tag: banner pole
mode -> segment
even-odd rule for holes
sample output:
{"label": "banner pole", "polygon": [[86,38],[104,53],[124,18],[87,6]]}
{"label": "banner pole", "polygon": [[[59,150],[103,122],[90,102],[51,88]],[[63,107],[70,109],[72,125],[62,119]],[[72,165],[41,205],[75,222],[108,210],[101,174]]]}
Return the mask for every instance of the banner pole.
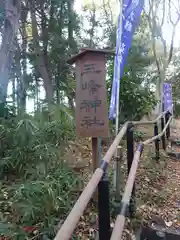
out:
{"label": "banner pole", "polygon": [[[119,104],[120,88],[120,74],[121,74],[120,70],[120,66],[119,65],[117,71],[118,71],[117,75],[118,79],[117,94],[116,103],[116,129],[115,133],[117,137],[117,135],[119,130]],[[119,46],[118,53],[119,55],[119,50],[121,47],[122,31],[122,23],[123,15],[122,17],[123,4],[123,0],[119,0],[120,4],[120,17],[119,34]],[[116,180],[117,174],[117,170],[118,166],[117,165],[119,164],[118,161],[115,161],[114,166],[114,190],[116,190],[116,186],[117,178]],[[117,159],[118,151],[116,148],[115,159]],[[118,55],[117,57],[119,57]]]}

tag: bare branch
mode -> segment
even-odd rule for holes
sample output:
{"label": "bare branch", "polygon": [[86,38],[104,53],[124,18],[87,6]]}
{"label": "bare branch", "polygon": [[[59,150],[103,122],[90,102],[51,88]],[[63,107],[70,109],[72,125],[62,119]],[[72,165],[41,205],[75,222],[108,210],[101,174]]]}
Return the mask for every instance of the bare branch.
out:
{"label": "bare branch", "polygon": [[155,2],[154,0],[149,0],[149,9],[148,20],[152,35],[153,38],[158,37],[160,38],[163,45],[164,57],[167,58],[167,45],[165,39],[163,37],[162,31],[162,27],[164,23],[165,15],[165,3],[164,5],[165,0],[163,3],[163,16],[161,22],[162,23],[159,23],[158,18],[158,10],[160,2],[160,1]]}
{"label": "bare branch", "polygon": [[[109,22],[110,19],[110,22],[113,22],[113,16],[112,11],[109,0],[108,0],[106,4],[105,0],[103,0],[103,9],[105,13],[106,17],[106,21]],[[108,10],[106,9],[108,6]],[[109,16],[110,14],[110,18]]]}
{"label": "bare branch", "polygon": [[161,70],[160,61],[159,63],[156,51],[156,47],[155,40],[153,37],[152,42],[153,53],[155,58],[155,59],[158,71],[159,75],[161,74]]}
{"label": "bare branch", "polygon": [[[169,19],[171,23],[173,26],[174,27],[177,25],[180,19],[180,14],[177,8],[171,0],[169,0],[169,5],[168,3],[169,7]],[[172,13],[174,16],[174,11],[172,11],[171,4],[173,5],[176,10],[177,18],[176,22],[175,23],[172,19]]]}
{"label": "bare branch", "polygon": [[[169,53],[168,60],[167,64],[169,64],[171,61],[173,53],[174,44],[174,40],[177,24],[179,23],[180,19],[180,15],[178,11],[178,10],[174,4],[171,0],[169,0],[169,17],[170,21],[173,26],[173,28],[171,40],[170,49]],[[171,17],[172,12],[171,9],[171,2],[176,9],[177,13],[177,16],[178,14],[176,22],[173,22],[172,18]]]}
{"label": "bare branch", "polygon": [[178,9],[180,9],[180,1],[178,0]]}
{"label": "bare branch", "polygon": [[179,2],[178,0],[178,9],[172,0],[169,0],[169,6],[172,4],[173,5],[175,9],[177,14],[179,15],[179,9],[180,11]]}
{"label": "bare branch", "polygon": [[110,15],[111,17],[110,18],[112,23],[113,21],[113,16],[112,9],[110,5],[110,1],[108,0],[107,4],[108,6],[109,12],[110,10]]}
{"label": "bare branch", "polygon": [[163,15],[162,20],[160,26],[161,28],[163,26],[165,18],[165,9],[166,11],[165,4],[167,2],[163,1],[163,8],[162,12],[163,10]]}
{"label": "bare branch", "polygon": [[151,31],[152,35],[151,34],[152,42],[152,48],[156,63],[157,69],[160,76],[161,70],[160,61],[159,63],[158,58],[156,50],[156,42],[154,34],[154,22],[151,21],[151,15],[153,10],[153,6],[150,1],[150,0],[149,1],[149,13],[147,14],[145,13],[146,16],[148,20],[149,27]]}

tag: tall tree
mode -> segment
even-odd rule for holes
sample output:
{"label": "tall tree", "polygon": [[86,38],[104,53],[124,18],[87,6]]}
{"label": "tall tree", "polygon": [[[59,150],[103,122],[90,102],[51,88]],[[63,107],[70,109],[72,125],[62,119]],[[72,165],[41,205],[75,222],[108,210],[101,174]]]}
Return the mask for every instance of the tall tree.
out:
{"label": "tall tree", "polygon": [[[147,16],[151,35],[151,39],[153,52],[155,59],[156,65],[158,72],[158,76],[156,84],[156,97],[161,103],[157,105],[156,113],[158,113],[162,111],[162,100],[163,85],[165,80],[166,72],[170,63],[172,59],[174,46],[174,39],[176,31],[177,24],[179,23],[180,19],[180,15],[179,0],[175,1],[171,0],[149,0],[148,3],[148,7]],[[164,39],[163,34],[163,27],[166,22],[167,24],[167,18],[172,25],[172,28],[171,43],[169,48],[167,41]],[[158,52],[158,47],[156,46],[161,46],[162,51]]]}
{"label": "tall tree", "polygon": [[29,5],[30,7],[31,18],[32,24],[32,31],[33,41],[34,53],[36,54],[37,66],[40,74],[43,80],[46,94],[46,99],[48,103],[52,103],[53,101],[53,89],[52,80],[50,72],[50,68],[48,71],[47,66],[48,62],[47,55],[47,46],[48,40],[47,25],[43,24],[46,18],[45,11],[44,7],[45,5],[43,1],[40,1],[40,6],[41,6],[40,10],[41,16],[41,25],[42,35],[43,43],[43,47],[41,47],[40,42],[40,37],[38,31],[38,24],[37,20],[36,11],[37,8],[35,0],[31,0]]}
{"label": "tall tree", "polygon": [[20,9],[20,0],[4,0],[6,1],[1,1],[0,5],[1,9],[5,9],[2,15],[4,16],[3,22],[2,35],[2,40],[0,48],[0,103],[4,103],[6,99],[9,80],[9,75],[13,59],[15,47],[15,41],[17,33],[19,27]]}

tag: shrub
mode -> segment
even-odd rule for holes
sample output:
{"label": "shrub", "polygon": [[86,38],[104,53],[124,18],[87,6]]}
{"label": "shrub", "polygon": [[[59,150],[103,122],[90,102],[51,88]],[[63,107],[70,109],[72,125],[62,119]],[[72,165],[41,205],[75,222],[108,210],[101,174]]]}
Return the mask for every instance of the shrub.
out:
{"label": "shrub", "polygon": [[64,111],[55,106],[49,114],[51,118],[47,118],[47,112],[36,113],[35,116],[24,115],[24,116],[12,116],[0,119],[0,176],[1,180],[0,193],[0,206],[1,210],[0,219],[0,236],[7,237],[7,239],[19,240],[23,239],[52,239],[56,230],[57,225],[60,220],[64,219],[76,198],[76,193],[79,186],[79,179],[69,168],[62,163],[64,162],[63,155],[64,149],[69,140],[72,140],[74,136],[74,127],[73,122],[69,120]]}
{"label": "shrub", "polygon": [[[71,208],[76,198],[76,194],[75,190],[79,185],[80,179],[70,170],[66,168],[61,169],[56,166],[56,168],[52,168],[47,176],[43,176],[43,177],[37,180],[28,180],[23,183],[16,183],[11,186],[7,186],[1,189],[1,203],[0,201],[1,209],[5,209],[5,213],[3,217],[5,221],[1,227],[1,233],[7,236],[11,236],[13,231],[13,239],[19,239],[18,237],[22,235],[26,231],[23,231],[24,227],[31,226],[36,226],[38,233],[47,235],[48,236],[53,236],[57,229],[58,222],[63,219]],[[13,222],[14,224],[9,224],[6,222]],[[7,211],[10,214],[6,215]]]}
{"label": "shrub", "polygon": [[1,158],[0,163],[0,171],[1,177],[7,176],[10,174],[27,177],[29,174],[31,175],[39,165],[43,165],[46,172],[49,164],[53,162],[61,160],[60,158],[61,152],[64,152],[64,147],[68,141],[74,137],[74,131],[72,123],[65,119],[65,115],[62,120],[53,112],[52,116],[52,120],[50,122],[43,119],[43,113],[33,118],[33,117],[27,115],[22,120],[17,117],[13,118],[14,119],[1,120],[0,131],[0,142],[1,146],[0,153]]}

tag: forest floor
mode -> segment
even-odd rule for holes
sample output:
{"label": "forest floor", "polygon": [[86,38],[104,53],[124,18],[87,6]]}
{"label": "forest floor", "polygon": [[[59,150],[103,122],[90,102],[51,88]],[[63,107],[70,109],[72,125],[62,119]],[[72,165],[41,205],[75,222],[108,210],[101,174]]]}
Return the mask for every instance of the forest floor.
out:
{"label": "forest floor", "polygon": [[[141,158],[136,178],[136,198],[137,210],[135,218],[131,220],[127,219],[126,223],[126,227],[124,231],[124,239],[131,240],[129,239],[134,239],[134,232],[139,228],[142,223],[151,221],[152,220],[161,223],[163,220],[167,228],[180,229],[180,160],[176,160],[169,157],[165,152],[161,151],[159,163],[154,158],[154,148],[152,144],[151,146],[146,147]],[[92,201],[88,206],[83,216],[82,216],[78,226],[74,233],[75,239],[87,240],[93,239],[97,239],[98,232],[97,211],[96,205]],[[72,153],[77,156],[75,161],[78,162],[76,169],[82,176],[84,183],[87,183],[91,175],[90,165],[91,167],[91,143],[90,139],[88,139],[81,144],[80,143],[77,151],[77,146],[74,146],[75,151],[71,145],[71,159],[72,157]],[[122,172],[121,186],[122,192],[124,188],[127,177],[126,156],[126,150],[124,147],[124,157],[121,168]],[[174,120],[171,132],[171,138],[180,139],[180,120]],[[152,128],[142,128],[138,130],[145,132],[146,136],[152,136],[153,132]],[[110,172],[110,180],[112,183],[112,165],[111,163]],[[108,146],[103,146],[103,153],[107,152]],[[112,219],[111,227],[113,227],[115,219]]]}

